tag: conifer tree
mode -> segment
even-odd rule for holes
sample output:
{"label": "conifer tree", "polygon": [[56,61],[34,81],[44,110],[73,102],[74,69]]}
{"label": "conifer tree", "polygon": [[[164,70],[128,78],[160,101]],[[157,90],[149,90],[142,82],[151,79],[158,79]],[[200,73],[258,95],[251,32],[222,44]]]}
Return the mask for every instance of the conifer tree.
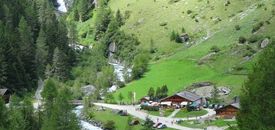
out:
{"label": "conifer tree", "polygon": [[244,85],[243,91],[240,99],[241,103],[241,107],[239,115],[237,117],[239,128],[242,130],[250,130],[254,129],[261,130],[275,130],[274,118],[275,119],[275,93],[275,70],[274,66],[275,62],[275,44],[274,42],[266,48],[259,58],[258,62],[255,65],[252,73],[248,77],[248,81]]}
{"label": "conifer tree", "polygon": [[39,36],[37,40],[36,47],[36,56],[35,60],[36,58],[37,69],[37,73],[39,77],[44,78],[44,73],[46,69],[47,60],[48,56],[48,46],[46,42],[47,42],[46,39],[46,35],[42,28],[39,33]]}
{"label": "conifer tree", "polygon": [[115,18],[119,26],[119,27],[123,25],[124,23],[124,19],[119,9],[116,13],[116,17]]}
{"label": "conifer tree", "polygon": [[60,48],[56,48],[54,51],[53,61],[52,70],[53,76],[57,78],[59,80],[64,80],[69,79],[67,78],[71,75],[70,74],[67,61],[67,56],[60,50],[58,49]]}
{"label": "conifer tree", "polygon": [[20,41],[19,48],[20,46],[20,51],[19,55],[21,60],[26,74],[25,73],[26,81],[24,82],[29,82],[27,87],[31,88],[34,84],[34,82],[30,82],[31,81],[36,81],[37,76],[36,75],[35,57],[35,49],[31,30],[27,23],[27,22],[24,17],[21,17],[18,30],[20,35]]}

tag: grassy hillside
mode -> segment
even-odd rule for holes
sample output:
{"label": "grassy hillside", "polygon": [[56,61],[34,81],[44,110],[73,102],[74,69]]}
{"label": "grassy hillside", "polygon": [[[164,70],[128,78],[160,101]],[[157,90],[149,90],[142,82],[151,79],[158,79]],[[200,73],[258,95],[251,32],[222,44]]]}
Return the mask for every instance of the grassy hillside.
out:
{"label": "grassy hillside", "polygon": [[[126,98],[129,91],[133,91],[137,93],[137,98],[147,95],[147,90],[151,87],[159,87],[165,84],[169,87],[169,94],[182,90],[194,82],[209,81],[222,85],[230,87],[233,91],[231,97],[239,94],[241,86],[246,78],[246,74],[250,69],[253,60],[247,60],[248,47],[256,51],[260,51],[258,44],[262,39],[259,39],[254,43],[243,45],[238,44],[239,37],[243,36],[247,38],[252,37],[261,36],[261,38],[268,37],[275,38],[274,25],[274,18],[272,15],[272,8],[274,8],[274,2],[265,0],[261,1],[255,0],[230,0],[231,5],[225,6],[225,1],[213,0],[208,5],[205,1],[199,0],[181,0],[175,3],[169,4],[169,0],[143,0],[111,0],[110,7],[114,10],[119,10],[131,12],[130,17],[123,28],[126,32],[136,34],[142,43],[141,48],[149,49],[149,39],[153,39],[158,50],[157,55],[162,54],[171,54],[171,55],[151,64],[149,70],[142,79],[131,82],[125,87],[119,90],[115,95],[122,93]],[[194,44],[188,48],[170,41],[169,37],[172,30],[180,31],[183,26],[191,36]],[[198,62],[201,58],[209,54],[210,50],[214,45],[222,49],[219,53],[213,56],[205,63],[199,66]],[[252,34],[251,29],[261,21],[265,24],[256,32]],[[235,29],[236,24],[242,28],[239,31]],[[163,22],[168,22],[165,27],[159,25]],[[193,13],[187,15],[187,10],[191,10]],[[236,72],[237,67],[242,69]],[[192,15],[196,15],[193,20]],[[200,22],[195,22],[196,18]]]}

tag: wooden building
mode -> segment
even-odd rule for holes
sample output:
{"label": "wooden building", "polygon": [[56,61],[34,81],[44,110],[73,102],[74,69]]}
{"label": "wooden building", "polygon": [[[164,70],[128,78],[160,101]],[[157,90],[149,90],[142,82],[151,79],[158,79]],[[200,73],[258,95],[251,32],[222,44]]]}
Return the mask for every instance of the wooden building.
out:
{"label": "wooden building", "polygon": [[170,104],[173,106],[178,106],[183,107],[189,104],[197,104],[198,106],[201,105],[202,101],[202,97],[199,96],[191,92],[185,91],[178,93],[169,97],[165,98],[161,100],[161,104],[165,105]]}
{"label": "wooden building", "polygon": [[7,89],[0,89],[0,94],[1,98],[6,102],[4,103],[9,103],[10,98],[11,94],[11,93],[12,92]]}
{"label": "wooden building", "polygon": [[240,109],[240,105],[239,102],[235,102],[233,103],[232,103],[221,108],[219,108],[215,110],[216,112],[216,116],[222,118],[234,118],[239,110]]}
{"label": "wooden building", "polygon": [[146,96],[140,99],[140,103],[148,103],[150,101],[150,97]]}

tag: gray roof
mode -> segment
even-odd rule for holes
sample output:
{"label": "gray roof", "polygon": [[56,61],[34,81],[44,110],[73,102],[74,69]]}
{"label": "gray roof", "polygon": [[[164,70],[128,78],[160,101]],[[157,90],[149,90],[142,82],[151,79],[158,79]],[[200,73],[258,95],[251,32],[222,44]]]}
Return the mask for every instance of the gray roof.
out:
{"label": "gray roof", "polygon": [[187,99],[191,101],[196,101],[201,98],[201,97],[191,92],[185,91],[175,94],[183,98]]}
{"label": "gray roof", "polygon": [[6,93],[8,89],[0,89],[0,95],[2,96]]}
{"label": "gray roof", "polygon": [[230,104],[230,105],[239,109],[240,109],[240,103],[238,102],[236,103],[234,103]]}

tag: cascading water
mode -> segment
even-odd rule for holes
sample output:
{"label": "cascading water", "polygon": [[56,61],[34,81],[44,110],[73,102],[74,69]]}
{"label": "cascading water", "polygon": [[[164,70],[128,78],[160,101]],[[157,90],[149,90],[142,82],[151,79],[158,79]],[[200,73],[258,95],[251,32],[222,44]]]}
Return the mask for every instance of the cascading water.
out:
{"label": "cascading water", "polygon": [[64,0],[57,0],[57,2],[59,5],[58,10],[62,12],[66,13],[67,11],[66,5]]}

